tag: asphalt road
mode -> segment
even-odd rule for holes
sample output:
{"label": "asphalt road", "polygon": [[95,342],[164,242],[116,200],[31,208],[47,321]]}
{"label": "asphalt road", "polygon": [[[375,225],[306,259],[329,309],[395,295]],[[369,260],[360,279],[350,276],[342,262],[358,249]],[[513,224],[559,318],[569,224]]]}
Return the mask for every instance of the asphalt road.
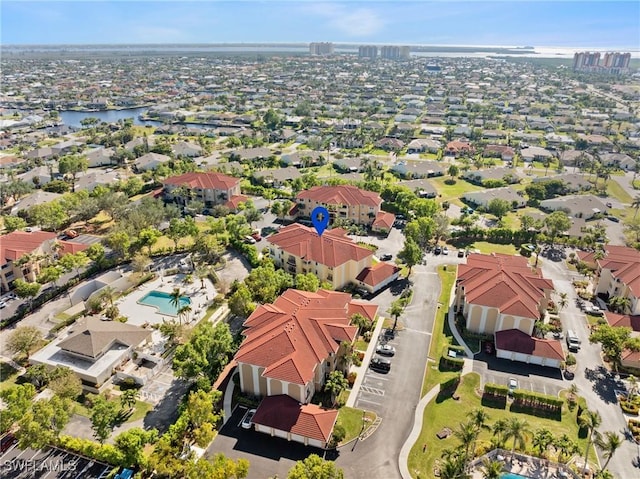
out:
{"label": "asphalt road", "polygon": [[[622,446],[618,449],[608,465],[608,469],[618,478],[625,479],[640,476],[639,462],[640,458],[640,447],[632,441],[626,432],[626,421],[615,397],[616,382],[615,375],[604,368],[599,344],[589,344],[589,331],[585,315],[577,308],[575,300],[577,296],[572,283],[573,278],[582,278],[576,273],[568,270],[563,262],[556,263],[545,259],[542,263],[542,269],[545,277],[553,280],[556,293],[567,293],[568,299],[568,306],[559,313],[565,331],[569,329],[575,331],[582,344],[580,351],[575,354],[577,361],[577,370],[573,381],[578,387],[578,393],[586,399],[589,409],[600,412],[602,424],[599,430],[602,434],[606,431],[614,431],[624,438]],[[600,456],[601,464],[604,459]]]}

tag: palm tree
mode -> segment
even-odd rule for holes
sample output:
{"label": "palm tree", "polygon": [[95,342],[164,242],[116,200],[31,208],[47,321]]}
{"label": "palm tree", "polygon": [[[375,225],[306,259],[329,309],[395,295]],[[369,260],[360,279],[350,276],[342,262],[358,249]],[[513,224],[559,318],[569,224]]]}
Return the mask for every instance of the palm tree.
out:
{"label": "palm tree", "polygon": [[604,434],[604,438],[600,438],[595,444],[601,449],[606,460],[605,464],[601,468],[602,470],[606,469],[611,459],[617,450],[622,444],[622,440],[620,436],[616,433],[612,431],[606,431]]}
{"label": "palm tree", "polygon": [[623,314],[630,308],[631,304],[631,300],[627,297],[615,296],[609,299],[609,306],[615,311]]}
{"label": "palm tree", "polygon": [[585,449],[584,459],[583,476],[586,471],[588,458],[591,446],[594,442],[600,438],[600,435],[596,428],[600,426],[602,420],[600,414],[596,411],[592,411],[587,409],[579,416],[578,423],[581,428],[587,429],[587,445]]}
{"label": "palm tree", "polygon": [[487,421],[489,420],[489,416],[486,412],[484,408],[474,408],[470,413],[466,414],[477,431],[476,437],[474,438],[471,451],[475,457],[475,455],[477,437],[482,429],[490,429],[487,425]]}
{"label": "palm tree", "polygon": [[127,389],[122,392],[120,399],[122,408],[126,407],[131,411],[135,406],[140,392],[136,389]]}
{"label": "palm tree", "polygon": [[502,448],[506,439],[504,435],[507,429],[507,423],[506,419],[498,419],[493,425],[493,435],[494,439],[492,439],[492,445],[498,448]]}
{"label": "palm tree", "polygon": [[498,479],[502,476],[503,463],[500,461],[484,459],[482,468],[483,479]]}
{"label": "palm tree", "polygon": [[549,430],[545,428],[540,429],[536,430],[533,436],[532,441],[533,446],[538,449],[540,457],[544,457],[545,453],[549,447],[553,442],[553,436]]}
{"label": "palm tree", "polygon": [[388,311],[388,312],[394,319],[394,323],[393,328],[394,332],[396,329],[397,323],[399,316],[403,313],[404,307],[401,301],[397,300],[392,303],[391,307]]}
{"label": "palm tree", "polygon": [[553,443],[553,447],[558,451],[558,462],[564,462],[571,455],[579,451],[577,444],[566,434],[563,435],[555,439]]}
{"label": "palm tree", "polygon": [[637,215],[638,211],[639,208],[640,210],[640,195],[637,195],[633,200],[631,204],[631,207],[635,209],[633,218],[635,219]]}
{"label": "palm tree", "polygon": [[527,434],[529,430],[528,421],[514,417],[511,418],[509,418],[506,424],[506,429],[504,433],[505,440],[512,438],[513,442],[511,450],[511,457],[513,460],[513,455],[516,447],[523,447],[525,440]]}
{"label": "palm tree", "polygon": [[443,454],[443,460],[440,465],[440,479],[465,479],[469,477],[466,473],[464,469],[465,464],[461,455],[460,455],[455,451],[446,451]]}
{"label": "palm tree", "polygon": [[181,289],[179,288],[174,288],[172,292],[170,294],[170,303],[179,313],[179,311],[181,307],[181,298],[183,297],[183,293]]}
{"label": "palm tree", "polygon": [[187,305],[181,307],[178,311],[178,316],[180,319],[180,323],[182,323],[182,319],[183,317],[186,321],[187,320],[192,310],[191,306],[189,304],[185,304]]}
{"label": "palm tree", "polygon": [[196,275],[201,282],[201,289],[205,288],[204,280],[209,276],[209,271],[210,273],[209,267],[205,264],[199,264],[196,266],[195,273]]}
{"label": "palm tree", "polygon": [[464,452],[463,459],[463,467],[465,471],[468,465],[470,449],[477,439],[479,431],[477,427],[471,422],[460,423],[458,427],[454,432],[454,435],[461,441]]}

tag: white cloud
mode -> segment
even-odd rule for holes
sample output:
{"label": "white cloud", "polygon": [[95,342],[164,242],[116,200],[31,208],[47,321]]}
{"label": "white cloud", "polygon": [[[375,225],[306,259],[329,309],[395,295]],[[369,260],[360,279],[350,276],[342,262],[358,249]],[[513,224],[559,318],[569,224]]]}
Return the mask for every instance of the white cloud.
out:
{"label": "white cloud", "polygon": [[370,8],[362,7],[349,6],[338,4],[332,4],[323,3],[319,4],[309,5],[307,10],[312,13],[325,18],[328,26],[345,34],[352,37],[364,37],[376,34],[381,31],[385,23],[378,13]]}

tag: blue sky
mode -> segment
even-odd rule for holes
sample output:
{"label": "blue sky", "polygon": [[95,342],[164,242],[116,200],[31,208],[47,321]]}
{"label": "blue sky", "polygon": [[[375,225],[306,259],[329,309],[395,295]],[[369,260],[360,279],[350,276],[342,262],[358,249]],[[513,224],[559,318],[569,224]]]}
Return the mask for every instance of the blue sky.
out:
{"label": "blue sky", "polygon": [[114,43],[213,43],[236,42],[294,42],[327,41],[356,43],[369,42],[374,43],[541,46],[640,49],[640,1],[494,1],[380,1],[348,0],[339,2],[255,0],[177,2],[173,1],[21,1],[2,0],[0,4],[1,14],[1,40],[3,44]]}

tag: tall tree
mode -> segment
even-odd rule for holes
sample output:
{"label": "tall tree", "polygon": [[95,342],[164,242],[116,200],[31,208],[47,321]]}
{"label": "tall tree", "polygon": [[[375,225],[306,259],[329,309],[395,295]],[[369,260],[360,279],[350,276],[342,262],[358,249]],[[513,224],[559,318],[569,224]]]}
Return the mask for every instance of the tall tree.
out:
{"label": "tall tree", "polygon": [[119,434],[114,441],[114,445],[117,450],[121,452],[123,457],[122,462],[123,466],[130,467],[145,467],[147,463],[147,459],[144,453],[144,447],[148,444],[154,444],[157,440],[158,432],[155,428],[147,431],[137,426]]}
{"label": "tall tree", "polygon": [[62,175],[70,174],[72,178],[72,191],[75,191],[75,184],[78,173],[86,171],[88,167],[88,162],[87,158],[76,155],[67,155],[59,159],[58,165],[59,171]]}
{"label": "tall tree", "polygon": [[341,371],[336,371],[329,372],[329,376],[324,385],[324,390],[330,393],[331,397],[332,405],[335,405],[338,397],[342,391],[348,388],[348,382]]}
{"label": "tall tree", "polygon": [[582,413],[578,418],[578,423],[582,429],[583,428],[587,430],[587,443],[584,454],[584,464],[582,474],[584,475],[587,469],[589,452],[592,446],[595,442],[600,440],[600,434],[597,430],[602,421],[599,412],[586,409]]}
{"label": "tall tree", "polygon": [[419,264],[422,259],[423,254],[422,250],[418,244],[411,239],[407,238],[404,243],[403,249],[398,253],[398,258],[402,260],[409,268],[408,275],[410,275],[413,267],[418,264]]}
{"label": "tall tree", "polygon": [[8,337],[6,346],[9,351],[15,354],[22,354],[28,359],[31,352],[42,340],[42,334],[40,330],[34,326],[19,326]]}
{"label": "tall tree", "polygon": [[529,426],[526,420],[514,417],[510,417],[506,424],[506,429],[504,433],[505,439],[513,439],[511,454],[512,458],[516,447],[523,447],[525,442],[526,435],[527,435]]}
{"label": "tall tree", "polygon": [[622,446],[622,440],[620,436],[615,432],[611,431],[606,431],[603,437],[600,438],[596,444],[603,452],[603,454],[606,460],[605,464],[600,469],[605,470],[616,451]]}
{"label": "tall tree", "polygon": [[94,436],[102,444],[110,435],[113,429],[118,413],[118,408],[115,402],[107,400],[103,395],[99,395],[92,398],[93,405],[92,406],[90,416]]}
{"label": "tall tree", "polygon": [[311,454],[305,459],[297,462],[288,472],[287,479],[343,479],[344,475],[343,470],[335,466],[334,461],[325,460],[316,454]]}

